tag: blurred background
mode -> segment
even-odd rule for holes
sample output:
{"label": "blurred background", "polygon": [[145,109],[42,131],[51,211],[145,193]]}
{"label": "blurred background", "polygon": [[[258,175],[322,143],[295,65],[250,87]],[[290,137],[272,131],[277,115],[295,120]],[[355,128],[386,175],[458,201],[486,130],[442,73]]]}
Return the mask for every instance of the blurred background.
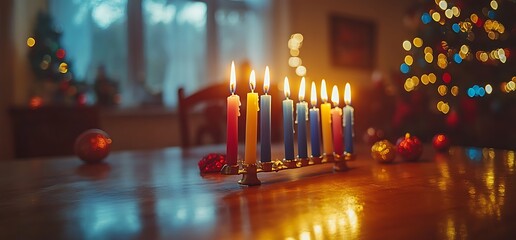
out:
{"label": "blurred background", "polygon": [[[301,77],[306,77],[308,84],[326,79],[329,89],[336,84],[341,90],[341,107],[344,84],[348,82],[352,85],[352,104],[355,108],[356,140],[365,143],[384,138],[394,140],[408,131],[428,142],[437,133],[449,134],[456,144],[516,149],[516,102],[515,23],[516,5],[514,0],[448,1],[439,0],[353,1],[323,0],[318,1],[302,0],[92,0],[5,0],[0,3],[0,80],[0,159],[5,159],[72,154],[73,141],[79,133],[89,128],[101,128],[112,136],[114,150],[147,149],[184,145],[185,133],[193,145],[224,141],[225,128],[224,101],[228,94],[229,64],[234,60],[237,67],[237,91],[243,101],[248,88],[247,78],[251,69],[256,69],[258,81],[257,89],[261,94],[265,66],[270,66],[273,101],[283,100],[283,77],[288,76],[291,81],[293,99],[297,101],[297,92]],[[180,116],[181,103],[189,103],[188,97],[211,86],[225,86],[215,94],[221,103],[191,107],[188,130],[181,132],[185,119]],[[281,142],[280,129],[274,129],[273,140]],[[281,119],[281,111],[273,111],[273,122]]]}

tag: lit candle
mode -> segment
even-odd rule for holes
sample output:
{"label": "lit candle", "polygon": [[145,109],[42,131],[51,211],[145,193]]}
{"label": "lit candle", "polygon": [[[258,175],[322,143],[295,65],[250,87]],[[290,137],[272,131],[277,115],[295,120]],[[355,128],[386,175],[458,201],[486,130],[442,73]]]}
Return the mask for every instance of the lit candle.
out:
{"label": "lit candle", "polygon": [[298,158],[303,159],[308,158],[307,147],[306,124],[307,119],[308,121],[308,105],[306,101],[304,101],[305,91],[305,79],[304,76],[301,80],[299,91],[299,103],[296,104],[297,114],[296,122],[298,125],[298,133],[297,137],[298,141]]}
{"label": "lit candle", "polygon": [[324,154],[332,154],[333,152],[332,136],[331,129],[331,104],[327,102],[328,99],[326,85],[325,81],[323,78],[321,85],[321,99],[323,102],[321,105],[321,122],[322,130],[323,148]]}
{"label": "lit candle", "polygon": [[271,117],[270,113],[271,109],[271,97],[268,93],[270,82],[269,67],[268,69],[268,65],[265,70],[264,83],[263,87],[265,95],[260,96],[260,140],[260,162],[271,162],[271,127],[270,129],[271,121]]}
{"label": "lit candle", "polygon": [[320,131],[319,114],[319,110],[317,107],[317,95],[315,82],[312,82],[311,89],[311,104],[312,108],[309,110],[310,114],[310,131],[311,139],[311,153],[312,157],[319,157],[321,156],[320,149]]}
{"label": "lit candle", "polygon": [[231,95],[227,99],[227,136],[226,161],[229,166],[233,166],[237,164],[238,152],[238,118],[240,115],[239,106],[241,105],[239,96],[235,95],[236,85],[236,81],[234,61],[231,65],[230,82],[230,89]]}
{"label": "lit candle", "polygon": [[342,155],[343,153],[343,145],[342,140],[343,142],[342,129],[342,110],[339,106],[339,94],[338,89],[336,85],[333,86],[331,101],[332,100],[334,108],[331,110],[332,122],[333,141],[334,149],[334,153],[338,155]]}
{"label": "lit candle", "polygon": [[254,92],[255,87],[256,83],[254,70],[250,73],[249,83],[251,92],[247,94],[246,123],[245,153],[245,164],[256,164],[256,156],[257,134],[257,112],[259,111],[258,102],[258,94]]}
{"label": "lit candle", "polygon": [[354,116],[353,118],[354,110],[352,106],[351,108],[351,92],[349,83],[346,83],[345,88],[344,100],[346,105],[344,108],[344,115],[343,113],[344,122],[343,120],[344,132],[345,152],[348,153],[353,153],[353,142],[354,132],[353,128],[354,122]]}
{"label": "lit candle", "polygon": [[293,138],[294,138],[293,115],[293,100],[289,99],[290,95],[290,90],[287,76],[284,80],[284,86],[285,100],[282,101],[283,107],[283,116],[284,138],[285,156],[285,160],[294,160],[294,142]]}

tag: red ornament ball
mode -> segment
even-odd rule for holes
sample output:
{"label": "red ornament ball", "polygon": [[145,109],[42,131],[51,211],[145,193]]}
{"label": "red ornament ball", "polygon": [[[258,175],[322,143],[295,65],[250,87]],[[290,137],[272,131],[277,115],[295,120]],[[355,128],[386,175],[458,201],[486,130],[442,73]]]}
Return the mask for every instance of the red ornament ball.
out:
{"label": "red ornament ball", "polygon": [[418,138],[407,133],[404,138],[402,138],[398,139],[397,144],[397,151],[400,156],[406,161],[417,161],[420,157],[421,156],[423,151],[423,147],[421,142]]}
{"label": "red ornament ball", "polygon": [[446,135],[442,134],[438,134],[434,136],[432,142],[434,149],[440,152],[444,152],[448,150],[450,146],[450,141],[448,137]]}
{"label": "red ornament ball", "polygon": [[77,137],[74,145],[74,150],[77,156],[83,161],[87,163],[98,163],[108,156],[110,149],[112,141],[108,134],[102,130],[98,129],[89,129],[81,134]]}
{"label": "red ornament ball", "polygon": [[198,166],[201,173],[220,172],[222,168],[226,163],[226,155],[222,154],[214,153],[210,153],[202,158],[198,163]]}

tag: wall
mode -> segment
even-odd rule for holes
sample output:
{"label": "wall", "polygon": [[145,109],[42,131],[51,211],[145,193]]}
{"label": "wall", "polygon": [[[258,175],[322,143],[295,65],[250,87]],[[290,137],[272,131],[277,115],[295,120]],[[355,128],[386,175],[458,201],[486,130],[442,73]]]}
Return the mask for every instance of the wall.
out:
{"label": "wall", "polygon": [[[372,70],[361,70],[332,66],[330,59],[330,49],[329,15],[333,13],[353,18],[373,21],[377,28],[375,69],[387,74],[391,71],[399,70],[399,65],[403,59],[403,53],[401,43],[410,36],[402,21],[411,0],[405,0],[390,1],[374,0],[349,1],[341,0],[290,0],[290,33],[301,32],[304,36],[304,41],[300,53],[303,63],[307,68],[307,74],[312,80],[319,81],[323,78],[330,82],[337,81],[349,82],[352,86],[357,84],[362,85],[369,83],[371,78]],[[286,49],[288,37],[283,41]],[[294,76],[294,70],[291,68],[290,75]]]}
{"label": "wall", "polygon": [[[347,1],[343,0],[286,0],[284,1],[273,1],[270,25],[273,34],[271,51],[274,51],[271,67],[273,77],[280,80],[285,74],[295,78],[293,69],[286,66],[289,55],[287,43],[291,33],[299,32],[304,35],[304,41],[300,56],[308,70],[309,79],[318,81],[323,78],[329,81],[348,81],[353,84],[366,85],[369,81],[372,71],[333,67],[330,62],[329,30],[328,23],[330,12],[375,21],[377,28],[376,68],[383,72],[396,71],[404,56],[400,43],[410,35],[401,22],[411,0],[384,1],[380,0]],[[47,7],[47,0],[7,0],[0,2],[1,30],[7,32],[0,35],[11,37],[0,39],[0,47],[5,57],[0,59],[0,117],[0,160],[12,157],[10,126],[7,115],[8,106],[26,104],[29,96],[29,88],[32,77],[27,69],[26,38],[31,34],[37,12]],[[116,113],[102,114],[101,125],[115,139],[114,150],[159,148],[179,144],[180,137],[177,131],[177,120],[173,113],[168,112],[164,114],[147,114],[139,117],[137,112],[132,114]]]}

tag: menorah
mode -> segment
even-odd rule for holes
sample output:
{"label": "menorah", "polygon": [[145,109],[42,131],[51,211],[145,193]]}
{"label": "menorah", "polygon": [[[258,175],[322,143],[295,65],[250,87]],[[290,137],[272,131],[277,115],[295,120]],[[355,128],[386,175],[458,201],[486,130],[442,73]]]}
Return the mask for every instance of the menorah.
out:
{"label": "menorah", "polygon": [[221,171],[222,174],[227,175],[242,175],[242,179],[237,182],[240,184],[250,186],[260,185],[261,182],[258,178],[258,173],[265,172],[275,172],[292,169],[297,169],[317,165],[330,163],[334,163],[333,169],[336,171],[343,171],[348,170],[347,161],[354,159],[355,155],[348,153],[344,153],[343,155],[333,154],[327,154],[318,157],[302,158],[291,160],[281,160],[277,159],[269,162],[259,162],[251,164],[246,164],[241,162],[235,165],[224,165]]}

